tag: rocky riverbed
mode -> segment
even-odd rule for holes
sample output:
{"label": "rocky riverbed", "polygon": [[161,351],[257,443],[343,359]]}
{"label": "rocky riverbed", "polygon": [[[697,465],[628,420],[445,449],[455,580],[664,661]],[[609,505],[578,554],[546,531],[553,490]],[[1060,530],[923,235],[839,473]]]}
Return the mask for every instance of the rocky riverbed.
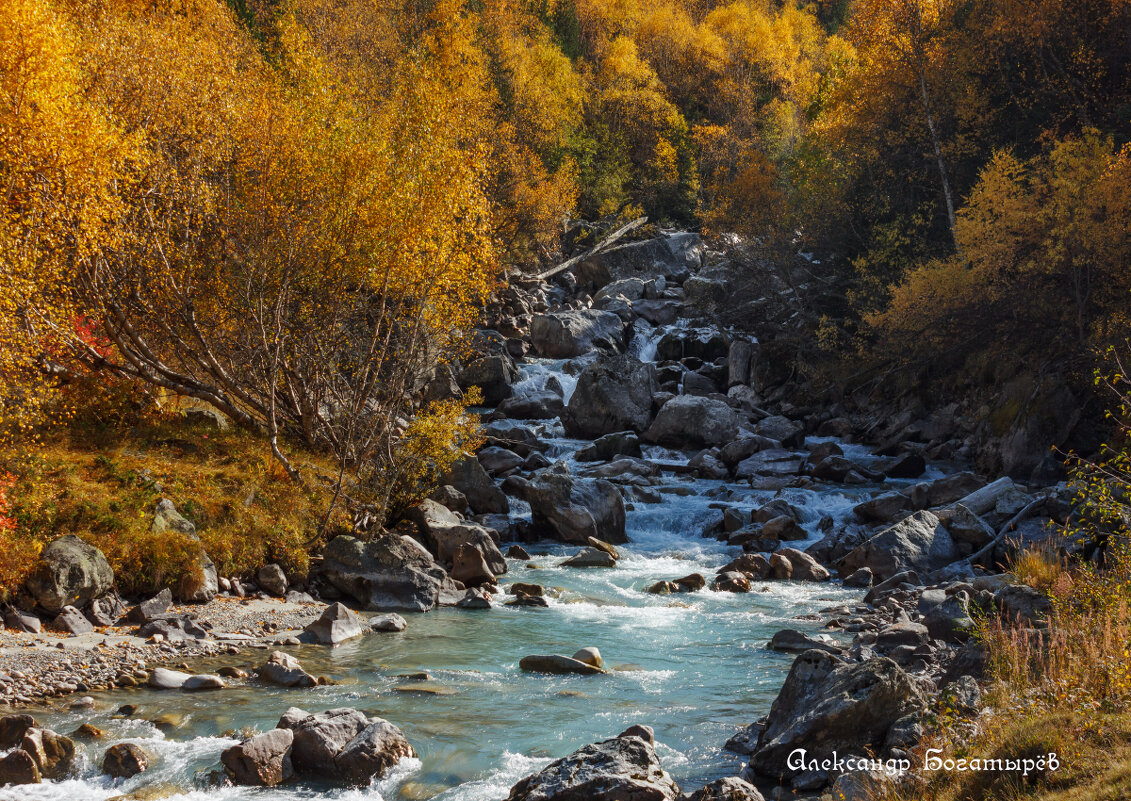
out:
{"label": "rocky riverbed", "polygon": [[[979,702],[983,658],[970,637],[974,613],[999,613],[1040,625],[1045,599],[1006,580],[995,567],[1020,544],[1052,543],[1070,508],[1063,485],[975,474],[970,465],[979,423],[954,412],[888,416],[847,402],[814,405],[754,336],[714,325],[711,307],[728,293],[719,261],[694,234],[670,234],[596,254],[552,282],[517,282],[504,292],[477,338],[480,355],[455,369],[441,366],[423,396],[440,398],[474,385],[484,389],[486,445],[456,465],[436,492],[394,530],[333,539],[307,576],[290,576],[267,564],[253,576],[221,577],[204,567],[205,585],[127,604],[116,598],[102,556],[72,537],[51,545],[0,636],[0,692],[7,704],[34,715],[0,758],[0,779],[29,781],[0,798],[100,799],[148,792],[242,798],[247,785],[266,785],[297,799],[311,787],[344,798],[439,798],[448,801],[814,797],[867,792],[882,776],[791,766],[792,751],[907,757],[923,735],[924,712],[941,697],[972,714]],[[154,509],[154,525],[188,530],[171,497]],[[53,762],[38,743],[60,736]],[[104,734],[83,739],[84,722]],[[120,764],[146,765],[125,777]]]}

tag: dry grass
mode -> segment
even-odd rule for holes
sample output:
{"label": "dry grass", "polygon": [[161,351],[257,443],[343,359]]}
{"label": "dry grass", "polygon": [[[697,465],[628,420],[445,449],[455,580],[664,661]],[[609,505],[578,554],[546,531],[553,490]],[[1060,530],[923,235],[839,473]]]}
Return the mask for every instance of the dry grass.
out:
{"label": "dry grass", "polygon": [[[115,571],[118,587],[124,593],[141,593],[196,580],[192,566],[203,546],[222,575],[239,575],[274,560],[289,570],[305,571],[311,538],[318,534],[327,499],[290,483],[262,442],[241,431],[222,432],[177,418],[131,427],[74,425],[47,436],[33,450],[13,444],[0,449],[0,471],[10,473],[16,481],[9,495],[9,511],[16,527],[0,531],[4,562],[0,567],[0,597],[20,585],[42,546],[61,535],[74,533],[103,550]],[[178,534],[151,532],[155,503],[164,496],[172,500],[182,514],[195,524],[201,541]],[[340,516],[333,521],[331,531],[347,522]],[[331,473],[328,463],[321,472]]]}

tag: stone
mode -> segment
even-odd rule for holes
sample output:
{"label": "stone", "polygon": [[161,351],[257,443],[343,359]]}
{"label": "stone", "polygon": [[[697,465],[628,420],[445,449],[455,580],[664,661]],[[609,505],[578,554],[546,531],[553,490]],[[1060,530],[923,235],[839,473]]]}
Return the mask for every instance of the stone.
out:
{"label": "stone", "polygon": [[497,408],[498,412],[512,418],[526,420],[551,420],[559,417],[565,407],[563,399],[561,395],[550,390],[535,390],[519,395],[513,395],[500,403]]}
{"label": "stone", "polygon": [[151,598],[136,605],[127,616],[130,621],[141,624],[150,622],[166,614],[172,609],[173,599],[171,591],[167,587]]}
{"label": "stone", "polygon": [[504,494],[493,482],[475,456],[466,453],[451,466],[441,478],[442,483],[450,486],[464,495],[468,504],[473,511],[480,514],[505,514],[509,512],[509,502]]}
{"label": "stone", "polygon": [[670,776],[662,769],[652,744],[641,737],[625,736],[585,746],[568,756],[552,763],[538,773],[523,779],[511,789],[506,801],[676,801],[680,791]]}
{"label": "stone", "polygon": [[94,626],[80,611],[73,606],[65,606],[52,622],[51,627],[56,630],[75,635],[85,634],[94,631]]}
{"label": "stone", "polygon": [[415,757],[415,752],[400,729],[386,720],[376,717],[344,746],[334,759],[334,766],[338,775],[352,786],[367,786],[373,778],[383,778],[401,759]]}
{"label": "stone", "polygon": [[785,555],[779,552],[776,552],[770,555],[769,564],[771,575],[774,579],[783,580],[791,580],[793,573],[793,564]]}
{"label": "stone", "polygon": [[596,292],[593,299],[597,300],[608,297],[622,297],[631,301],[643,299],[645,292],[645,283],[642,278],[630,277],[611,282]]}
{"label": "stone", "polygon": [[125,607],[120,598],[113,592],[91,602],[85,613],[88,620],[96,627],[115,626],[125,613]]}
{"label": "stone", "polygon": [[762,535],[769,538],[788,541],[805,540],[810,535],[792,517],[785,515],[772,518],[762,525]]}
{"label": "stone", "polygon": [[42,622],[39,618],[32,614],[24,612],[16,608],[12,608],[5,612],[4,617],[5,625],[17,631],[19,631],[38,634],[42,632]]}
{"label": "stone", "polygon": [[368,542],[344,535],[333,538],[323,551],[323,560],[316,572],[341,593],[368,611],[427,611],[439,604],[441,592],[456,589],[446,572],[419,543],[395,533],[388,533]]}
{"label": "stone", "polygon": [[160,667],[152,669],[147,679],[147,685],[152,688],[164,690],[181,689],[185,682],[190,678],[191,674]]}
{"label": "stone", "polygon": [[[588,439],[628,432],[639,434],[647,429],[653,418],[653,397],[658,388],[654,365],[643,363],[631,356],[623,354],[602,354],[583,370],[578,378],[576,387],[561,415],[561,420],[567,436]],[[639,456],[639,442],[633,447],[623,440],[593,444],[594,454],[586,454],[585,460],[591,455],[601,457],[609,450],[626,451],[625,455]],[[621,454],[609,453],[606,458]]]}
{"label": "stone", "polygon": [[488,609],[492,608],[491,596],[486,590],[479,588],[468,588],[461,599],[456,602],[455,606],[460,609]]}
{"label": "stone", "polygon": [[911,570],[928,572],[944,567],[956,559],[958,554],[952,539],[937,517],[930,512],[922,511],[914,514],[875,535],[849,553],[842,562],[843,568],[850,570],[866,567],[871,569],[874,576],[882,580],[904,571]]}
{"label": "stone", "polygon": [[529,553],[521,545],[513,544],[507,549],[506,556],[508,558],[524,561],[530,561],[531,557]]}
{"label": "stone", "polygon": [[783,477],[800,475],[804,465],[804,458],[797,454],[780,448],[772,448],[762,450],[739,462],[734,469],[735,477],[740,478],[751,478],[760,476],[773,477]]}
{"label": "stone", "polygon": [[697,235],[690,234],[682,237],[659,237],[647,240],[631,242],[606,249],[590,256],[574,267],[573,272],[580,288],[590,291],[596,291],[615,281],[631,278],[650,279],[657,275],[685,278],[689,275],[689,265],[700,263],[703,246]]}
{"label": "stone", "polygon": [[224,750],[221,755],[221,761],[229,778],[237,785],[270,787],[289,781],[294,775],[291,753],[294,736],[290,729],[278,728],[257,734],[239,744]]}
{"label": "stone", "polygon": [[374,617],[369,620],[370,627],[373,631],[384,632],[397,632],[404,631],[407,627],[407,623],[403,617],[394,613]]}
{"label": "stone", "polygon": [[79,607],[110,592],[114,581],[113,571],[102,552],[73,535],[66,535],[51,542],[42,551],[31,574],[25,582],[25,588],[38,605],[49,612],[58,613],[66,606]]}
{"label": "stone", "polygon": [[278,727],[289,729],[293,732],[291,759],[297,773],[332,777],[336,772],[335,759],[351,741],[369,726],[370,720],[358,710],[347,708],[335,708],[322,713],[299,716],[298,711],[289,710],[280,721]]}
{"label": "stone", "polygon": [[334,603],[326,608],[318,619],[306,626],[304,630],[307,634],[312,635],[317,642],[329,645],[336,645],[362,635],[365,629],[359,617],[351,610],[341,603]]}
{"label": "stone", "polygon": [[638,458],[642,457],[641,442],[636,432],[630,430],[610,433],[600,436],[590,445],[580,449],[575,454],[575,458],[579,461],[610,461],[622,456]]}
{"label": "stone", "polygon": [[752,580],[760,580],[768,578],[771,573],[770,565],[767,559],[759,554],[745,554],[728,563],[719,569],[719,573],[734,571],[742,573]]}
{"label": "stone", "polygon": [[307,688],[317,686],[317,680],[303,669],[297,659],[281,651],[274,651],[264,665],[259,668],[258,673],[260,679],[279,686],[296,688]]}
{"label": "stone", "polygon": [[755,434],[777,441],[787,448],[801,448],[804,444],[804,424],[779,415],[763,418],[755,427]]}
{"label": "stone", "polygon": [[71,739],[47,729],[31,728],[26,731],[20,743],[20,749],[32,756],[41,777],[47,779],[59,779],[64,777],[70,770],[75,757],[75,745]]}
{"label": "stone", "polygon": [[846,587],[867,588],[872,587],[873,575],[870,568],[864,567],[854,571],[844,578],[843,583]]}
{"label": "stone", "polygon": [[148,769],[149,765],[149,759],[145,752],[137,745],[133,743],[120,743],[109,747],[104,755],[102,766],[103,773],[113,778],[130,778]]}
{"label": "stone", "polygon": [[643,438],[649,442],[679,448],[688,448],[720,446],[734,439],[738,432],[738,416],[726,402],[712,398],[692,396],[676,396],[661,407],[650,427],[643,434]]}
{"label": "stone", "polygon": [[214,564],[207,553],[203,549],[199,549],[193,559],[192,564],[179,583],[176,590],[176,596],[185,603],[206,603],[214,599],[219,591],[218,575]]}
{"label": "stone", "polygon": [[615,351],[624,348],[624,323],[615,313],[590,309],[580,309],[534,315],[530,325],[530,341],[536,354],[545,358],[566,359],[581,356],[595,349]]}
{"label": "stone", "polygon": [[185,691],[200,691],[224,689],[226,685],[224,681],[219,675],[205,674],[190,675],[182,684],[181,689]]}
{"label": "stone", "polygon": [[37,728],[38,724],[33,716],[26,714],[0,716],[0,751],[10,749],[18,745],[22,740],[26,732],[30,729]]}
{"label": "stone", "polygon": [[616,544],[626,543],[624,501],[616,487],[606,480],[575,478],[567,473],[548,469],[529,482],[525,498],[531,506],[533,523],[543,533],[555,535],[557,539],[569,543],[586,544],[591,536]]}
{"label": "stone", "polygon": [[525,672],[560,674],[594,675],[604,673],[603,669],[579,660],[559,655],[531,655],[522,658],[519,663],[520,669]]}
{"label": "stone", "polygon": [[727,362],[727,389],[736,386],[746,385],[750,383],[751,373],[751,366],[755,353],[756,345],[744,340],[734,340],[729,347]]}
{"label": "stone", "polygon": [[256,580],[260,588],[272,596],[279,597],[285,596],[288,588],[288,582],[285,573],[278,564],[269,564],[262,567],[257,571]]}
{"label": "stone", "polygon": [[789,561],[791,565],[791,579],[797,581],[821,582],[830,580],[831,576],[829,571],[821,565],[809,554],[793,548],[782,548],[773,555],[780,555]]}
{"label": "stone", "polygon": [[479,587],[485,585],[493,585],[497,583],[496,577],[489,567],[481,551],[471,544],[464,544],[459,546],[453,559],[453,566],[450,574],[452,578],[468,587]]}
{"label": "stone", "polygon": [[846,650],[826,635],[819,639],[792,629],[786,629],[775,632],[767,646],[771,650],[790,653],[800,653],[813,649],[824,651],[833,654],[843,654]]}
{"label": "stone", "polygon": [[721,592],[745,593],[750,591],[751,587],[750,580],[745,574],[735,571],[728,571],[717,574],[711,586],[712,591]]}
{"label": "stone", "polygon": [[38,784],[42,782],[42,777],[32,756],[23,750],[16,750],[0,758],[0,785],[15,785]]}
{"label": "stone", "polygon": [[457,489],[451,485],[445,484],[440,486],[429,495],[429,499],[438,503],[451,511],[462,514],[468,510],[468,501],[465,495]]}
{"label": "stone", "polygon": [[715,781],[684,797],[682,801],[765,801],[764,797],[757,788],[739,777],[726,777]]}
{"label": "stone", "polygon": [[654,746],[655,744],[655,738],[654,729],[650,726],[639,724],[633,724],[619,734],[617,738],[632,737],[637,737]]}
{"label": "stone", "polygon": [[196,537],[196,526],[179,512],[172,501],[166,498],[161,498],[156,502],[154,518],[151,524],[151,530],[155,533],[175,532]]}
{"label": "stone", "polygon": [[470,362],[459,371],[456,378],[459,388],[466,391],[473,387],[478,387],[482,390],[483,402],[486,406],[494,407],[511,395],[513,384],[518,377],[510,356],[495,354],[485,356]]}
{"label": "stone", "polygon": [[796,773],[788,767],[788,755],[799,747],[807,750],[806,758],[823,759],[835,751],[842,756],[850,754],[863,755],[869,749],[882,745],[892,725],[905,715],[923,708],[928,701],[919,687],[895,662],[885,658],[873,658],[861,663],[846,663],[831,654],[811,649],[798,656],[770,710],[759,746],[752,756],[750,766],[755,773],[768,778],[791,777]]}
{"label": "stone", "polygon": [[918,478],[926,471],[926,461],[921,453],[917,451],[909,451],[898,457],[884,468],[884,472],[889,478],[904,479]]}
{"label": "stone", "polygon": [[593,666],[599,668],[603,667],[603,661],[599,650],[595,647],[590,646],[579,649],[573,656],[573,659]]}
{"label": "stone", "polygon": [[492,576],[502,575],[508,570],[506,561],[490,533],[485,527],[463,520],[447,508],[432,500],[426,499],[408,511],[407,516],[416,526],[419,540],[442,565],[454,565],[456,554],[463,546],[468,545],[478,551]]}
{"label": "stone", "polygon": [[524,461],[523,457],[512,451],[496,446],[488,446],[483,448],[478,452],[477,457],[489,475],[497,476],[508,472],[522,465]]}
{"label": "stone", "polygon": [[585,567],[611,568],[616,566],[617,560],[605,551],[589,547],[585,547],[561,563],[562,566],[573,567]]}
{"label": "stone", "polygon": [[693,592],[703,589],[706,585],[706,579],[702,574],[694,573],[683,577],[675,579],[673,583],[678,587],[680,592]]}
{"label": "stone", "polygon": [[1004,618],[1013,624],[1033,626],[1042,626],[1052,606],[1050,598],[1034,588],[1023,585],[1009,585],[995,592],[994,601]]}
{"label": "stone", "polygon": [[964,543],[969,546],[968,552],[970,553],[988,544],[995,537],[995,531],[986,521],[959,502],[953,506],[945,516],[940,514],[940,518],[954,541],[959,544]]}

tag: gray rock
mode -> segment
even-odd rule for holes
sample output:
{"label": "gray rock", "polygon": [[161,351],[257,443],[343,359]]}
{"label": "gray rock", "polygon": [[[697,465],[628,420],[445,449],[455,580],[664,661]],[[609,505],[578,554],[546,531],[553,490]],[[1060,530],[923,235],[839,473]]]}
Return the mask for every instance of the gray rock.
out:
{"label": "gray rock", "polygon": [[334,760],[334,766],[338,775],[351,785],[358,786],[368,785],[372,779],[384,777],[401,759],[415,757],[415,752],[399,728],[383,719],[377,718],[372,721],[344,746]]}
{"label": "gray rock", "polygon": [[587,568],[591,567],[606,568],[616,567],[617,560],[607,552],[596,548],[586,547],[562,562],[561,566]]}
{"label": "gray rock", "polygon": [[154,669],[150,673],[147,680],[147,685],[152,688],[164,690],[181,689],[185,683],[191,676],[191,674],[159,667]]}
{"label": "gray rock", "polygon": [[842,564],[847,571],[869,566],[875,576],[883,580],[903,571],[912,570],[929,572],[948,565],[957,558],[958,554],[950,535],[934,514],[924,511],[919,512],[888,528],[864,542],[845,557]]}
{"label": "gray rock", "polygon": [[33,633],[37,634],[42,632],[42,621],[36,616],[32,614],[24,612],[18,609],[13,608],[4,613],[4,619],[5,625],[17,631]]}
{"label": "gray rock", "polygon": [[734,471],[737,478],[751,478],[760,476],[773,477],[783,477],[800,475],[805,463],[804,458],[795,453],[778,448],[770,448],[755,453],[737,464]]}
{"label": "gray rock", "polygon": [[522,658],[519,663],[520,669],[525,672],[560,674],[594,675],[606,672],[601,668],[576,659],[559,655],[531,655]]}
{"label": "gray rock", "polygon": [[843,654],[846,650],[825,634],[819,639],[793,629],[784,629],[775,633],[766,647],[772,650],[790,653],[801,653],[813,649],[824,651],[831,654]]}
{"label": "gray rock", "polygon": [[804,428],[803,424],[780,415],[763,418],[755,427],[755,433],[779,442],[786,448],[794,447],[799,448],[804,445]]}
{"label": "gray rock", "polygon": [[642,436],[646,441],[678,448],[691,448],[722,445],[734,439],[738,432],[738,416],[726,402],[711,398],[690,396],[678,396],[663,404],[651,425]]}
{"label": "gray rock", "polygon": [[275,786],[290,780],[294,775],[291,753],[294,736],[290,729],[278,728],[252,736],[241,743],[224,750],[221,755],[221,761],[229,778],[237,785],[254,786]]}
{"label": "gray rock", "polygon": [[336,758],[350,742],[369,726],[369,719],[358,710],[347,708],[338,708],[296,719],[289,714],[279,721],[279,728],[290,728],[294,734],[291,755],[293,765],[297,773],[319,776],[333,776],[337,773]]}
{"label": "gray rock", "polygon": [[619,350],[624,347],[624,323],[615,313],[591,309],[582,309],[556,312],[533,316],[530,326],[530,339],[534,351],[541,357],[562,359],[578,357],[594,349]]}
{"label": "gray rock", "polygon": [[266,663],[258,669],[258,674],[261,679],[270,683],[285,687],[300,688],[309,688],[317,685],[317,680],[303,669],[298,660],[288,654],[278,651],[274,651]]}
{"label": "gray rock", "polygon": [[544,533],[550,534],[567,543],[587,544],[590,536],[616,544],[626,543],[624,500],[614,484],[604,480],[576,478],[566,472],[550,469],[539,474],[527,487],[526,498],[531,507],[533,523]]}
{"label": "gray rock", "polygon": [[445,484],[440,486],[430,494],[429,499],[456,513],[463,513],[467,511],[468,507],[468,501],[466,496],[452,485]]}
{"label": "gray rock", "polygon": [[482,552],[472,544],[462,544],[457,550],[453,558],[453,564],[450,576],[467,587],[478,587],[486,585],[493,585],[497,583],[496,576],[488,565]]}
{"label": "gray rock", "polygon": [[404,631],[407,627],[407,623],[403,617],[394,613],[372,617],[369,622],[370,628],[375,631],[384,632],[397,632]]}
{"label": "gray rock", "polygon": [[787,765],[788,756],[795,748],[805,748],[809,758],[823,759],[837,750],[841,755],[865,753],[865,749],[882,745],[892,724],[905,715],[924,707],[927,701],[919,687],[896,663],[884,658],[874,658],[862,663],[848,664],[829,654],[815,650],[803,653],[795,661],[778,696],[773,703],[758,748],[752,756],[750,766],[755,773],[767,777],[792,776],[794,772]]}
{"label": "gray rock", "polygon": [[181,689],[185,691],[200,691],[224,689],[226,685],[224,681],[220,676],[211,674],[196,674],[188,677],[182,684]]}
{"label": "gray rock", "polygon": [[572,396],[560,417],[567,435],[576,438],[593,438],[625,431],[639,433],[647,429],[653,418],[653,397],[658,387],[654,366],[643,363],[629,355],[602,354],[582,371]]}
{"label": "gray rock", "polygon": [[536,390],[520,395],[513,395],[500,403],[497,408],[499,412],[511,418],[527,420],[549,420],[559,417],[563,410],[565,405],[561,395],[549,390]]}
{"label": "gray rock", "polygon": [[427,499],[410,509],[407,516],[416,526],[420,541],[442,565],[453,565],[457,553],[463,545],[470,546],[478,550],[492,575],[502,575],[508,570],[506,561],[487,529],[482,526],[462,520],[456,514],[434,501]]}
{"label": "gray rock", "polygon": [[133,622],[140,623],[147,623],[167,614],[172,609],[172,592],[167,587],[151,598],[136,605],[128,614],[128,619]]}
{"label": "gray rock", "polygon": [[50,612],[58,613],[67,605],[79,607],[108,593],[113,586],[114,574],[103,554],[97,549],[73,535],[65,535],[48,544],[40,554],[35,567],[25,584],[29,593],[42,608]]}
{"label": "gray rock", "polygon": [[443,568],[437,564],[426,550],[410,539],[391,532],[371,541],[363,542],[356,538],[342,535],[334,538],[326,547],[317,574],[363,608],[372,611],[427,611],[439,604],[441,592],[456,589]]}
{"label": "gray rock", "polygon": [[793,548],[782,548],[775,552],[774,556],[782,556],[791,563],[791,579],[797,581],[821,582],[830,580],[830,572],[821,565],[809,554]]}
{"label": "gray rock", "polygon": [[441,479],[442,483],[450,485],[463,494],[472,510],[481,514],[505,514],[509,512],[509,503],[505,495],[492,481],[478,460],[472,455],[466,454],[453,464]]}
{"label": "gray rock", "polygon": [[157,502],[151,528],[154,533],[174,532],[195,537],[196,533],[196,526],[181,514],[176,508],[172,501],[166,498],[162,498]]}
{"label": "gray rock", "polygon": [[271,595],[278,597],[285,596],[288,586],[286,575],[280,566],[276,564],[270,564],[262,567],[257,571],[256,580],[261,589]]}
{"label": "gray rock", "polygon": [[304,630],[308,634],[313,636],[318,643],[334,645],[362,635],[365,629],[359,617],[353,612],[341,603],[336,603],[327,607],[318,619],[308,625]]}
{"label": "gray rock", "polygon": [[1009,585],[997,591],[994,596],[994,600],[1001,612],[1002,616],[1012,623],[1031,626],[1043,626],[1048,613],[1052,606],[1051,599],[1034,588],[1023,585]]}
{"label": "gray rock", "polygon": [[647,280],[659,275],[683,281],[689,274],[689,264],[698,264],[702,254],[702,243],[695,234],[686,237],[658,238],[619,245],[593,255],[576,266],[573,271],[580,288],[592,291],[598,290],[615,281],[635,277]]}
{"label": "gray rock", "polygon": [[586,746],[566,757],[550,764],[541,771],[518,782],[511,790],[507,801],[676,801],[680,792],[672,778],[662,769],[652,744],[638,736],[625,736]]}
{"label": "gray rock", "polygon": [[872,572],[870,568],[864,567],[854,571],[844,578],[843,583],[846,587],[868,588],[872,586],[873,578]]}
{"label": "gray rock", "polygon": [[489,475],[497,475],[505,473],[522,465],[524,458],[516,453],[507,449],[496,446],[487,446],[478,452],[477,457]]}
{"label": "gray rock", "polygon": [[94,626],[79,610],[72,606],[65,606],[51,623],[53,629],[75,635],[88,633],[94,630]]}
{"label": "gray rock", "polygon": [[610,461],[622,456],[641,458],[642,454],[640,439],[634,431],[621,431],[600,436],[592,444],[577,451],[574,457],[579,461]]}
{"label": "gray rock", "polygon": [[125,615],[125,607],[120,598],[114,593],[110,593],[91,602],[86,611],[86,616],[91,623],[98,627],[102,627],[114,625]]}
{"label": "gray rock", "polygon": [[512,394],[512,386],[518,375],[509,356],[497,354],[485,356],[473,361],[462,368],[457,375],[458,386],[465,391],[477,386],[482,390],[484,404],[491,407],[496,406]]}
{"label": "gray rock", "polygon": [[727,777],[715,781],[684,797],[682,801],[765,801],[764,797],[756,787],[738,777]]}

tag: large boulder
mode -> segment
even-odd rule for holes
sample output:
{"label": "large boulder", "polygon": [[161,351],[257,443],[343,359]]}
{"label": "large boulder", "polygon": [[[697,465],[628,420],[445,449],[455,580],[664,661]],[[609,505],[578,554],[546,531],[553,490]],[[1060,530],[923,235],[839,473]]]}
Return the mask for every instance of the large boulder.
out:
{"label": "large boulder", "polygon": [[507,801],[675,801],[679,796],[679,789],[670,776],[662,769],[652,743],[642,737],[626,734],[619,737],[585,746],[568,756],[552,763],[538,773],[523,779],[511,789]]}
{"label": "large boulder", "polygon": [[33,728],[26,731],[20,743],[20,749],[31,755],[42,778],[57,779],[64,777],[70,770],[75,757],[75,744],[71,739],[48,729]]}
{"label": "large boulder", "polygon": [[607,249],[588,258],[576,266],[573,271],[580,288],[591,291],[599,290],[613,282],[629,278],[639,278],[647,280],[659,275],[681,282],[701,263],[703,248],[702,239],[696,234],[674,234],[643,241],[632,242]]}
{"label": "large boulder", "polygon": [[279,722],[278,727],[291,730],[293,734],[291,758],[296,771],[314,775],[333,776],[336,772],[335,759],[351,741],[369,725],[368,717],[358,710],[349,708],[337,708],[321,713],[299,716],[300,710],[289,710]]}
{"label": "large boulder", "polygon": [[347,535],[336,536],[326,547],[316,574],[368,611],[426,611],[435,607],[440,601],[441,592],[457,589],[444,570],[419,543],[394,533],[389,533],[367,543]]}
{"label": "large boulder", "polygon": [[625,509],[622,496],[613,484],[605,480],[576,478],[568,473],[552,469],[544,471],[528,483],[525,494],[532,511],[532,521],[543,532],[568,543],[587,544],[591,537],[615,544],[622,544],[628,541],[625,531]]}
{"label": "large boulder", "polygon": [[757,788],[739,777],[728,777],[716,780],[685,797],[684,801],[764,801],[764,797]]}
{"label": "large boulder", "polygon": [[334,760],[334,767],[339,777],[351,785],[358,786],[368,785],[372,779],[384,777],[401,759],[415,757],[415,752],[400,729],[386,720],[376,717],[343,747]]}
{"label": "large boulder", "polygon": [[842,561],[842,574],[867,566],[878,580],[885,580],[898,573],[909,570],[927,573],[950,564],[958,557],[958,552],[950,535],[937,516],[926,510],[914,514],[882,531],[855,548]]}
{"label": "large boulder", "polygon": [[118,743],[108,748],[104,755],[102,768],[103,773],[113,778],[130,778],[148,769],[149,765],[149,759],[146,753],[137,745],[133,743]]}
{"label": "large boulder", "polygon": [[280,651],[274,651],[266,663],[258,669],[258,674],[261,679],[270,683],[285,687],[309,688],[318,685],[315,677],[305,671],[295,657]]}
{"label": "large boulder", "polygon": [[471,362],[461,369],[457,378],[460,388],[466,391],[475,385],[482,390],[484,404],[493,407],[505,399],[511,396],[513,384],[518,376],[510,357],[503,355],[488,355]]}
{"label": "large boulder", "polygon": [[505,495],[493,482],[477,458],[470,454],[466,454],[453,464],[441,479],[441,483],[452,486],[466,497],[468,504],[474,512],[481,514],[505,514],[509,512],[509,503]]}
{"label": "large boulder", "polygon": [[616,432],[631,431],[639,433],[647,429],[652,419],[653,398],[658,386],[653,365],[643,363],[629,355],[602,355],[585,369],[579,377],[576,387],[561,417],[566,434],[571,437],[591,439]]}
{"label": "large boulder", "polygon": [[325,609],[319,618],[306,626],[305,631],[320,643],[334,645],[362,635],[366,627],[357,615],[341,603],[335,603]]}
{"label": "large boulder", "polygon": [[650,442],[678,448],[695,448],[724,445],[737,437],[738,430],[738,418],[736,413],[726,402],[712,398],[693,396],[676,396],[661,407],[650,427],[643,434],[644,439]]}
{"label": "large boulder", "polygon": [[109,592],[114,582],[114,573],[102,552],[73,535],[66,535],[51,542],[41,553],[33,572],[26,582],[26,589],[39,605],[50,612],[59,613],[67,605],[78,607]]}
{"label": "large boulder", "polygon": [[9,785],[39,784],[43,779],[32,756],[23,750],[15,750],[0,758],[0,786]]}
{"label": "large boulder", "polygon": [[463,520],[450,510],[433,500],[427,499],[409,510],[408,518],[416,524],[421,542],[443,566],[453,566],[456,553],[465,545],[473,547],[480,552],[487,566],[496,577],[507,572],[506,561],[486,528]]}
{"label": "large boulder", "polygon": [[611,312],[589,309],[581,309],[548,313],[534,316],[530,326],[531,343],[536,353],[541,357],[564,359],[578,357],[598,348],[615,351],[624,348],[624,324],[620,317]]}
{"label": "large boulder", "polygon": [[794,662],[779,694],[772,705],[757,748],[752,755],[750,766],[758,775],[777,778],[794,774],[787,760],[795,749],[805,749],[807,759],[824,759],[836,751],[842,756],[863,754],[882,745],[893,723],[908,714],[924,707],[927,701],[919,687],[895,662],[885,658],[874,658],[862,663],[846,663],[835,656],[818,650],[811,650],[800,655]]}
{"label": "large boulder", "polygon": [[224,750],[221,755],[221,761],[229,778],[237,785],[260,786],[274,786],[290,780],[294,774],[291,753],[294,736],[290,729],[277,728],[263,733],[257,734],[239,744]]}

